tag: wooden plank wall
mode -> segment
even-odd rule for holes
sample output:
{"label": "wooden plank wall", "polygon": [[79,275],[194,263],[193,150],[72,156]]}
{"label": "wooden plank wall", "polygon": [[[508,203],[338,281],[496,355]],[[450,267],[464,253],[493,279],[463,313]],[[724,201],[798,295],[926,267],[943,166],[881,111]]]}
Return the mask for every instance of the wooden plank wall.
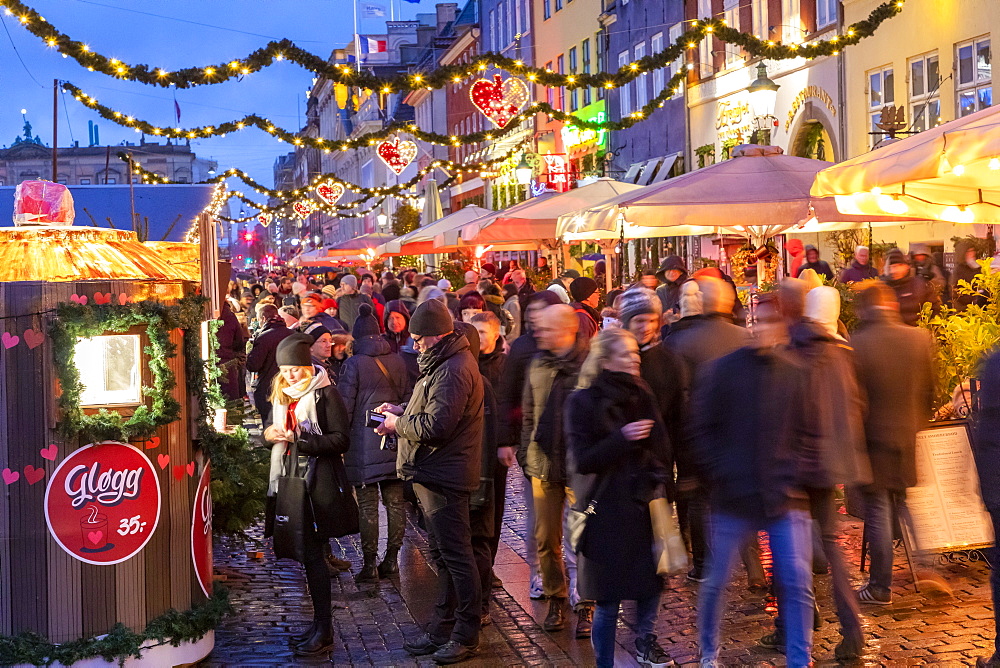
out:
{"label": "wooden plank wall", "polygon": [[[0,330],[22,337],[22,342],[8,350],[0,346],[0,469],[8,467],[21,473],[22,478],[11,486],[0,484],[0,635],[34,631],[58,642],[105,633],[118,621],[138,630],[171,607],[181,610],[204,598],[196,582],[190,554],[190,517],[197,477],[175,480],[171,467],[194,460],[188,422],[190,413],[185,381],[182,332],[172,332],[171,339],[178,346],[177,355],[170,363],[177,378],[175,397],[182,404],[182,419],[158,430],[161,446],[146,450],[138,443],[152,462],[160,483],[162,502],[159,526],[143,550],[128,561],[112,566],[89,565],[72,558],[49,536],[44,517],[43,504],[46,485],[58,463],[84,443],[61,441],[54,429],[57,417],[51,339],[31,351],[23,341],[23,332],[31,327],[47,333],[52,315],[30,315],[54,308],[75,293],[92,297],[98,292],[141,294],[142,284],[123,281],[91,281],[74,283],[26,283],[0,284]],[[46,468],[46,478],[28,486],[22,473],[26,464]],[[42,459],[39,450],[56,443],[59,455],[51,462]],[[169,453],[171,465],[161,471],[155,460],[159,453]],[[143,380],[149,384],[148,368]]]}

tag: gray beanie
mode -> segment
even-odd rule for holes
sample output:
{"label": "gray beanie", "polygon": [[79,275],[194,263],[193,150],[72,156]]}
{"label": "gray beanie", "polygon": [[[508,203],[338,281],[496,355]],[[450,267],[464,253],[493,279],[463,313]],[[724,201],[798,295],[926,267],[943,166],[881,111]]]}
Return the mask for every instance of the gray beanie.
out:
{"label": "gray beanie", "polygon": [[443,302],[432,298],[426,300],[417,307],[409,323],[409,332],[414,335],[421,336],[440,336],[454,331],[454,322],[450,312]]}
{"label": "gray beanie", "polygon": [[356,290],[358,286],[358,282],[357,277],[352,274],[347,274],[342,277],[341,282],[342,285],[347,285]]}
{"label": "gray beanie", "polygon": [[645,287],[637,286],[629,289],[620,295],[616,301],[619,318],[623,326],[627,327],[630,320],[637,315],[648,314],[662,315],[662,303],[656,293]]}

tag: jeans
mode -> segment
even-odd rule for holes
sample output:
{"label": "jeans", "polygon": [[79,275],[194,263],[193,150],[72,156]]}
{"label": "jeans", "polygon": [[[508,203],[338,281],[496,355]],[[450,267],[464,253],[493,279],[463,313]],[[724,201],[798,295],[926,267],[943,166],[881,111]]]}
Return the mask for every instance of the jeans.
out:
{"label": "jeans", "polygon": [[1000,658],[1000,508],[993,508],[989,511],[992,519],[995,539],[992,554],[992,565],[990,579],[995,621],[995,657]]}
{"label": "jeans", "polygon": [[437,595],[434,613],[426,631],[436,641],[454,640],[468,647],[478,642],[481,619],[481,584],[471,541],[470,514],[470,493],[414,482],[413,489],[424,516],[429,539],[430,555],[437,568]]}
{"label": "jeans", "polygon": [[362,552],[366,563],[373,563],[377,558],[379,534],[379,516],[378,505],[380,491],[383,504],[386,508],[387,522],[387,553],[391,552],[398,553],[402,545],[405,527],[405,515],[402,480],[389,479],[355,487],[358,501]]}
{"label": "jeans", "polygon": [[811,556],[811,519],[808,512],[801,510],[791,510],[778,517],[762,519],[758,521],[721,512],[712,513],[709,524],[710,542],[712,547],[707,568],[707,579],[700,587],[698,601],[698,628],[702,659],[719,659],[719,629],[725,602],[725,592],[740,548],[755,531],[762,529],[768,532],[774,564],[774,579],[785,625],[788,667],[801,668],[811,663],[812,631],[814,601],[812,589]]}
{"label": "jeans", "polygon": [[892,581],[893,557],[894,547],[893,543],[894,531],[893,510],[898,507],[899,501],[898,493],[887,489],[868,489],[864,491],[865,514],[865,526],[869,548],[869,586],[878,592],[889,595]]}
{"label": "jeans", "polygon": [[[612,601],[597,601],[594,614],[591,639],[595,654],[596,666],[600,668],[613,668],[614,664],[615,642],[615,633],[621,600]],[[653,633],[653,628],[657,615],[661,595],[657,594],[650,597],[636,601],[637,622],[636,626],[637,636],[642,639]]]}
{"label": "jeans", "polygon": [[[684,511],[687,515],[690,548],[692,556],[692,565],[695,570],[703,572],[707,554],[711,548],[706,539],[705,533],[708,521],[708,499],[706,490],[700,488],[690,492],[684,504],[678,504],[678,513],[682,513],[679,506],[684,505]],[[746,569],[749,584],[766,584],[766,576],[761,562],[759,541],[755,533],[741,546],[740,553],[742,561]]]}
{"label": "jeans", "polygon": [[329,546],[329,541],[320,537],[313,531],[307,530],[304,545],[304,565],[310,597],[312,601],[314,613],[314,619],[318,621],[327,621],[332,619],[332,607],[331,578],[325,558],[325,553]]}

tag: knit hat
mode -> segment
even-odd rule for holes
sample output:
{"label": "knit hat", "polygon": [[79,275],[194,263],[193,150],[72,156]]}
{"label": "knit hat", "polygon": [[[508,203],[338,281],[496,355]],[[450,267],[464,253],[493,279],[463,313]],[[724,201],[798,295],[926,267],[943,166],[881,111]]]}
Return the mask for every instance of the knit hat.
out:
{"label": "knit hat", "polygon": [[338,308],[338,305],[335,299],[329,298],[322,301],[322,308],[324,311],[330,308]]}
{"label": "knit hat", "polygon": [[806,284],[807,290],[811,290],[815,288],[823,285],[823,280],[815,270],[811,268],[806,268],[799,273],[798,278]]}
{"label": "knit hat", "polygon": [[321,292],[325,295],[332,299],[335,299],[337,290],[335,286],[331,285],[327,285],[322,288]]}
{"label": "knit hat", "polygon": [[581,274],[577,270],[573,269],[567,269],[558,276],[561,278],[567,278],[576,279],[581,277]]}
{"label": "knit hat", "polygon": [[618,318],[626,328],[633,317],[644,314],[653,314],[658,316],[662,315],[662,304],[658,296],[651,290],[640,285],[629,289],[618,297],[615,308],[618,312]]}
{"label": "knit hat", "polygon": [[681,318],[693,316],[701,315],[703,311],[702,296],[698,282],[695,279],[682,284],[680,290],[679,305]]}
{"label": "knit hat", "polygon": [[409,330],[411,334],[418,336],[441,336],[454,330],[454,322],[451,314],[447,307],[439,300],[431,298],[420,304],[415,311],[409,323]]}
{"label": "knit hat", "polygon": [[325,334],[333,334],[321,322],[310,320],[301,324],[298,331],[311,337],[313,344],[317,341]]}
{"label": "knit hat", "polygon": [[476,283],[479,277],[477,273],[471,270],[464,273],[464,280],[466,284]]}
{"label": "knit hat", "polygon": [[421,289],[418,298],[418,303],[423,303],[432,300],[442,301],[445,297],[445,293],[439,288],[432,286],[428,286]]}
{"label": "knit hat", "polygon": [[735,295],[731,287],[724,280],[708,276],[703,276],[696,279],[702,297],[703,313],[708,314],[720,313],[725,314],[732,311],[735,300]]}
{"label": "knit hat", "polygon": [[344,285],[349,286],[357,291],[358,283],[357,277],[352,274],[345,274],[341,279],[341,285],[344,286]]}
{"label": "knit hat", "polygon": [[445,278],[441,278],[436,284],[439,289],[445,291],[451,291],[452,287],[451,281]]}
{"label": "knit hat", "polygon": [[528,296],[525,302],[525,307],[529,306],[537,302],[545,302],[545,304],[550,306],[563,303],[557,294],[549,290],[541,290]]}
{"label": "knit hat", "polygon": [[316,308],[323,309],[323,301],[320,297],[315,294],[308,294],[301,299],[301,303],[311,302]]}
{"label": "knit hat", "polygon": [[292,284],[292,291],[293,295],[299,295],[306,291],[306,286],[298,281],[294,281]]}
{"label": "knit hat", "polygon": [[909,264],[905,255],[899,248],[892,248],[886,255],[886,265],[890,266],[894,264]]}
{"label": "knit hat", "polygon": [[374,315],[371,305],[363,303],[359,308],[359,313],[352,329],[352,336],[359,341],[362,337],[374,335],[376,336],[381,333],[378,322]]}
{"label": "knit hat", "polygon": [[805,299],[805,317],[810,320],[822,326],[826,333],[833,338],[838,336],[838,322],[841,306],[840,294],[836,288],[829,286],[820,286],[808,292]]}
{"label": "knit hat", "polygon": [[310,349],[314,341],[311,336],[301,333],[294,333],[282,340],[278,345],[276,351],[276,362],[278,366],[312,366],[312,358]]}
{"label": "knit hat", "polygon": [[492,276],[496,276],[496,268],[495,264],[490,262],[486,262],[481,265],[481,273],[483,272],[487,273]]}
{"label": "knit hat", "polygon": [[581,277],[573,280],[570,285],[570,293],[574,301],[583,302],[598,290],[598,285],[594,279],[587,277]]}

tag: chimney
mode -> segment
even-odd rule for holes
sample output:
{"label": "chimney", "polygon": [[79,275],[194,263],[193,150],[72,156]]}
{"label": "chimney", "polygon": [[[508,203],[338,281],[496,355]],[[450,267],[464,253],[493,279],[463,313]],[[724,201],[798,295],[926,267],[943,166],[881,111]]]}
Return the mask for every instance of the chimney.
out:
{"label": "chimney", "polygon": [[440,3],[435,5],[437,22],[437,32],[440,34],[444,30],[448,23],[453,22],[456,18],[458,14],[458,3]]}

